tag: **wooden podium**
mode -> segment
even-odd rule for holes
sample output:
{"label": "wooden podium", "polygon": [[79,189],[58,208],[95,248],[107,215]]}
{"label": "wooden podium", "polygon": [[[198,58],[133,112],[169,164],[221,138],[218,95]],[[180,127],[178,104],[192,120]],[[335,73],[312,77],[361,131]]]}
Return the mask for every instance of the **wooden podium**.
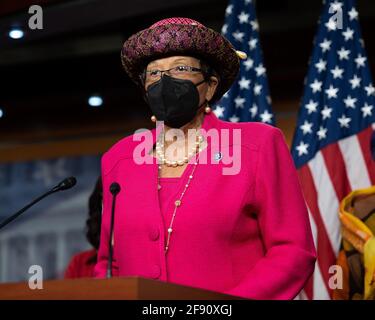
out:
{"label": "wooden podium", "polygon": [[90,279],[60,280],[44,281],[43,285],[43,289],[30,289],[27,282],[17,283],[8,283],[0,285],[0,300],[101,300],[235,300],[242,300],[241,298],[210,291],[159,281],[137,277],[130,277],[120,278],[116,277],[111,279]]}

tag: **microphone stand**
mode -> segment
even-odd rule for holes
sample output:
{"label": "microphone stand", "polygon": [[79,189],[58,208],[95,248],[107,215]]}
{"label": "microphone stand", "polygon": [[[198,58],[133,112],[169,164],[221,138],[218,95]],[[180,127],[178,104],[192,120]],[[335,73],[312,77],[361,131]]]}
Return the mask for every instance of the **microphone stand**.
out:
{"label": "microphone stand", "polygon": [[110,230],[108,248],[109,246],[107,269],[106,277],[109,279],[112,278],[112,274],[113,254],[113,246],[112,241],[114,226],[115,212],[116,202],[116,198],[121,189],[120,185],[116,182],[113,182],[110,186],[110,192],[112,195],[112,206],[111,213]]}
{"label": "microphone stand", "polygon": [[0,230],[4,227],[10,223],[26,211],[31,207],[46,197],[50,195],[59,191],[68,189],[74,186],[76,182],[75,178],[71,177],[66,179],[49,191],[44,194],[40,196],[24,207],[0,223]]}

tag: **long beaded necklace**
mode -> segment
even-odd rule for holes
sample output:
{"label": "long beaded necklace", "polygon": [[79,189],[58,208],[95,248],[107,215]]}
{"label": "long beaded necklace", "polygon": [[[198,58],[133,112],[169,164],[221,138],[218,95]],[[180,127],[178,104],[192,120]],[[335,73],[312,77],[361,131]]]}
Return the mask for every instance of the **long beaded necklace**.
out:
{"label": "long beaded necklace", "polygon": [[[174,208],[171,220],[167,231],[168,231],[167,239],[164,250],[166,255],[169,248],[171,237],[173,230],[173,224],[176,216],[177,210],[182,204],[183,198],[194,176],[195,171],[199,162],[199,151],[201,151],[201,145],[203,141],[203,137],[197,133],[196,138],[196,144],[194,148],[194,157],[195,157],[192,170],[188,177],[188,181],[186,183],[182,192],[179,197],[174,203]],[[169,161],[165,158],[164,147],[164,143],[157,142],[157,152],[158,160],[163,164],[169,165],[175,167],[178,165],[182,165],[177,161]],[[159,185],[160,175],[160,171],[162,167],[159,163],[158,170],[158,189],[160,189],[160,183]],[[187,163],[190,159],[186,156],[183,163]],[[193,156],[190,152],[187,156]],[[163,139],[164,134],[161,134]]]}

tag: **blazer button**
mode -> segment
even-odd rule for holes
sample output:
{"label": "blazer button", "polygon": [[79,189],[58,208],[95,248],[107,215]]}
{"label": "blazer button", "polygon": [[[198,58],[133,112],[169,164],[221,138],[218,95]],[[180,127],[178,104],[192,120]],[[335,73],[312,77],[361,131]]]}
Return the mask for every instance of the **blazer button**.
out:
{"label": "blazer button", "polygon": [[159,229],[156,228],[152,229],[149,233],[149,237],[151,241],[157,241],[159,238],[160,234]]}
{"label": "blazer button", "polygon": [[161,274],[161,270],[159,266],[158,265],[154,265],[151,269],[151,276],[154,280],[155,279],[159,278]]}

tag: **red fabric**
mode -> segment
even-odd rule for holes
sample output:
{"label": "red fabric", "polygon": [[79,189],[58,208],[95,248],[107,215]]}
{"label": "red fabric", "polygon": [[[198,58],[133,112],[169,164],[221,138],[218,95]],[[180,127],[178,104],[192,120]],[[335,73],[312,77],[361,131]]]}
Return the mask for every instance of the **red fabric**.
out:
{"label": "red fabric", "polygon": [[96,260],[97,253],[95,249],[84,251],[75,255],[71,260],[65,272],[64,277],[66,279],[93,277],[94,275],[94,269],[97,259]]}

